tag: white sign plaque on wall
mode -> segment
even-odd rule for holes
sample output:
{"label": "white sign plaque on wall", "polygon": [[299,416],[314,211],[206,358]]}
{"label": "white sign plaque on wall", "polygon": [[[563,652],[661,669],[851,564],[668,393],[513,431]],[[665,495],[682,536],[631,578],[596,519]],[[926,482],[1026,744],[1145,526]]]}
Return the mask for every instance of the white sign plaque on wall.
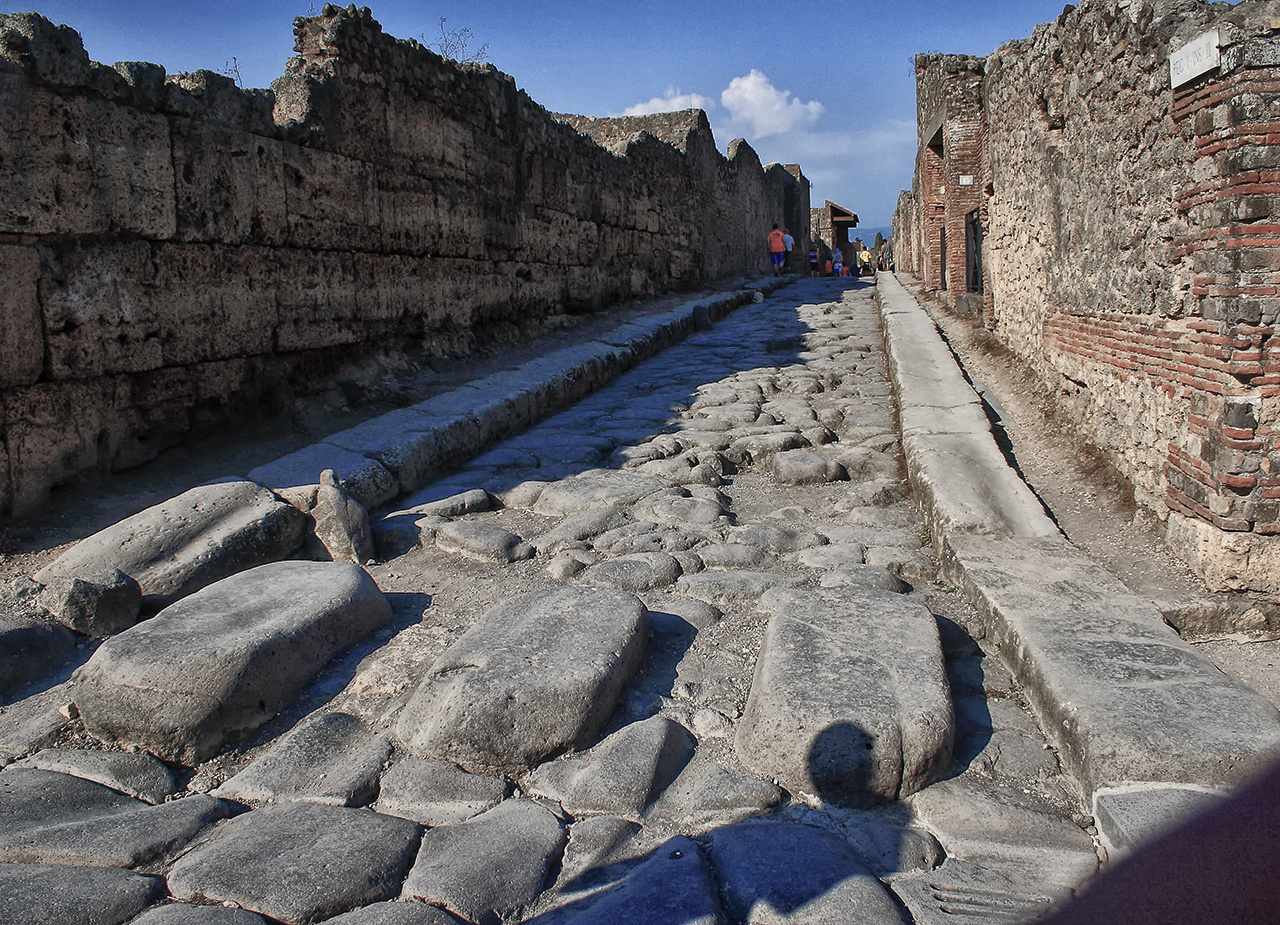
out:
{"label": "white sign plaque on wall", "polygon": [[1171,88],[1176,88],[1198,76],[1220,65],[1219,34],[1217,29],[1213,29],[1200,35],[1171,54],[1169,59]]}

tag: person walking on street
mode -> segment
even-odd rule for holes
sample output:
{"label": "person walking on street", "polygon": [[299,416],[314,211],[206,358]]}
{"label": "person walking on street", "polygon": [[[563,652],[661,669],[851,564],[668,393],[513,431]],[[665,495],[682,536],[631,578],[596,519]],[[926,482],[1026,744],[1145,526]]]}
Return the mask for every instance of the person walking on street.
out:
{"label": "person walking on street", "polygon": [[832,252],[833,275],[839,278],[842,274],[843,266],[843,257],[839,248],[834,248]]}
{"label": "person walking on street", "polygon": [[809,272],[811,278],[817,278],[820,274],[820,256],[818,247],[814,243],[809,252]]}
{"label": "person walking on street", "polygon": [[794,239],[788,229],[783,229],[784,251],[784,272],[790,272],[791,266],[791,259],[794,248]]}
{"label": "person walking on street", "polygon": [[783,232],[779,230],[779,226],[775,222],[768,237],[770,257],[774,276],[780,276],[786,252],[785,242]]}

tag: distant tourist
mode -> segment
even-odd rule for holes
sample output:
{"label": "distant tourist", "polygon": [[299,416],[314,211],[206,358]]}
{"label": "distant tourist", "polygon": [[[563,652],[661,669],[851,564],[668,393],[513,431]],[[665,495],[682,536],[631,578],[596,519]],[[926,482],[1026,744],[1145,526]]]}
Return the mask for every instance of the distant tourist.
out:
{"label": "distant tourist", "polygon": [[782,268],[786,253],[786,248],[784,235],[775,222],[768,237],[770,256],[774,276],[781,276]]}
{"label": "distant tourist", "polygon": [[859,253],[859,275],[865,272],[872,270],[872,254],[865,248]]}
{"label": "distant tourist", "polygon": [[811,279],[819,276],[820,264],[820,254],[816,244],[811,247],[809,254],[809,271]]}
{"label": "distant tourist", "polygon": [[834,248],[832,252],[832,257],[833,275],[839,277],[843,275],[843,257],[841,252],[838,248]]}
{"label": "distant tourist", "polygon": [[784,234],[783,236],[785,248],[784,261],[784,269],[789,273],[791,269],[791,257],[794,247],[794,239],[788,229],[784,229]]}

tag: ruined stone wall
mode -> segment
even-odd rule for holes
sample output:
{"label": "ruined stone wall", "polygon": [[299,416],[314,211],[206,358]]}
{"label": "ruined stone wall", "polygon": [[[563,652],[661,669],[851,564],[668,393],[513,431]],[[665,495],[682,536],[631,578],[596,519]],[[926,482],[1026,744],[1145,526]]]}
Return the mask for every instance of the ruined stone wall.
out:
{"label": "ruined stone wall", "polygon": [[443,351],[465,350],[479,339],[537,334],[550,318],[763,269],[767,230],[807,182],[779,167],[766,170],[745,142],[721,157],[702,113],[641,118],[604,146],[540,107],[492,66],[458,66],[411,42],[387,37],[366,10],[325,8],[322,15],[295,21],[297,53],[270,91],[244,90],[210,71],[167,77],[159,66],[127,63],[108,68],[89,61],[77,34],[30,14],[0,16],[0,515],[36,512],[51,486],[88,469],[127,469],[204,426],[271,408],[362,354],[424,345]]}
{"label": "ruined stone wall", "polygon": [[[1280,591],[1280,357],[1273,337],[1280,297],[1280,3],[1251,0],[1233,6],[1180,0],[1159,3],[1087,0],[1024,40],[1003,46],[984,61],[980,182],[986,183],[986,322],[1006,344],[1040,373],[1059,410],[1132,481],[1138,499],[1168,520],[1167,540],[1214,587]],[[1174,90],[1170,88],[1169,55],[1212,27],[1219,30],[1222,65]],[[929,206],[927,175],[921,172],[917,209],[926,232]]]}

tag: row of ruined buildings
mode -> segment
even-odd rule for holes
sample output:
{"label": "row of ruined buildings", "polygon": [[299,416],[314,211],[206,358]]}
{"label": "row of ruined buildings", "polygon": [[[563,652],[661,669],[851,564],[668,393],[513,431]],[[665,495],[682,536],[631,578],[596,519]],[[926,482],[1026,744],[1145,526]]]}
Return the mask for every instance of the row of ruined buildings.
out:
{"label": "row of ruined buildings", "polygon": [[0,14],[0,518],[36,516],[56,485],[97,472],[112,473],[144,463],[166,448],[249,417],[282,413],[295,396],[318,391],[343,367],[395,351],[455,354],[536,336],[577,316],[672,291],[694,291],[720,279],[764,272],[772,223],[788,224],[801,248],[808,248],[809,184],[798,166],[765,165],[741,139],[720,154],[705,114],[695,111],[600,120],[548,112],[493,66],[460,64],[384,33],[367,8],[325,4],[317,14],[295,20],[295,55],[269,90],[246,89],[212,71],[169,75],[157,64],[91,62],[76,31],[35,14]]}
{"label": "row of ruined buildings", "polygon": [[1137,502],[1159,513],[1168,543],[1214,589],[1280,592],[1280,244],[1280,2],[1249,0],[1235,4],[1182,0],[1085,0],[1024,40],[1008,43],[984,58],[930,53],[916,57],[919,142],[913,189],[900,195],[894,221],[896,268],[912,273],[956,311],[969,313],[1035,373],[1057,419],[1105,457],[1132,484]]}

